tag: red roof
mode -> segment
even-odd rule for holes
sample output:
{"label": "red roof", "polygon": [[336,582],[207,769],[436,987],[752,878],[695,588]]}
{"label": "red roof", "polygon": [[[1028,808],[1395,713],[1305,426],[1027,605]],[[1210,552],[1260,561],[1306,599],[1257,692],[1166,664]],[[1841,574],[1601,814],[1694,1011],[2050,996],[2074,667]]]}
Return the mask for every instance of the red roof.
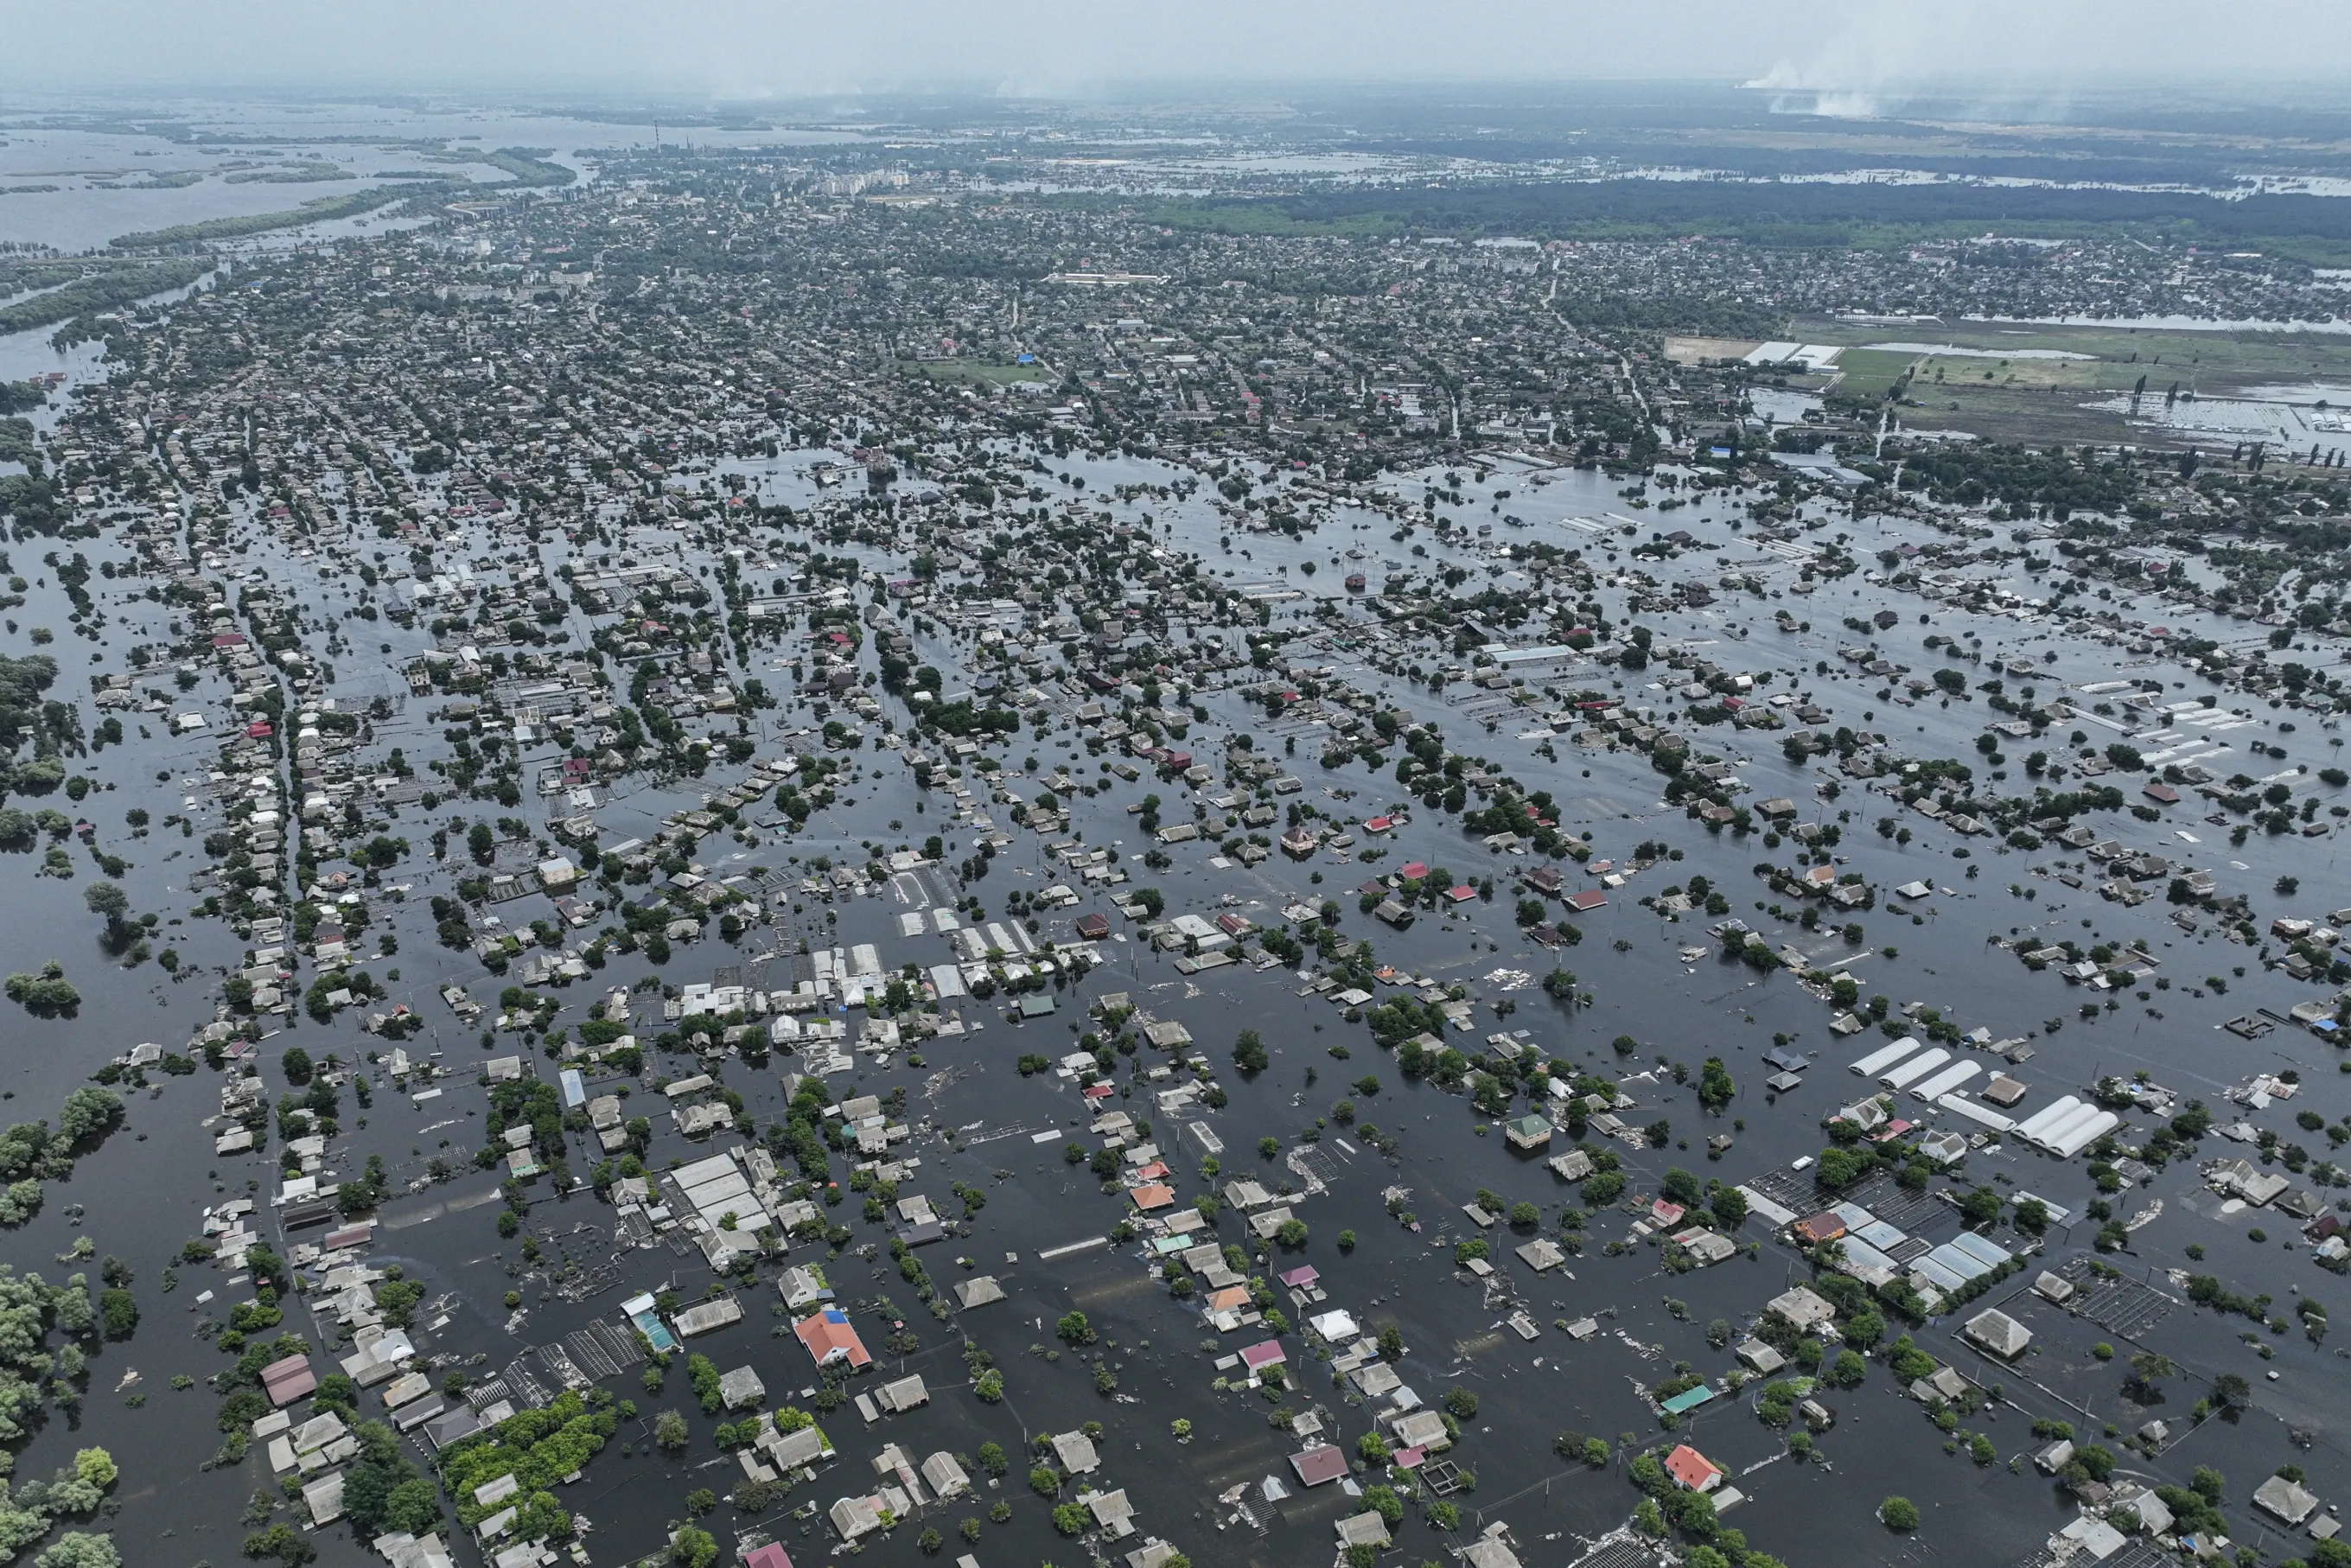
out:
{"label": "red roof", "polygon": [[1722,1479],[1723,1470],[1687,1445],[1679,1445],[1673,1449],[1665,1462],[1665,1468],[1673,1478],[1687,1489],[1697,1491],[1708,1490]]}
{"label": "red roof", "polygon": [[1476,896],[1476,888],[1470,884],[1461,883],[1448,889],[1446,895],[1449,901],[1458,904],[1468,901]]}
{"label": "red roof", "polygon": [[1336,1479],[1348,1473],[1349,1465],[1344,1450],[1333,1445],[1321,1445],[1290,1456],[1290,1463],[1301,1484],[1310,1488]]}
{"label": "red roof", "polygon": [[296,1354],[273,1363],[262,1369],[261,1380],[274,1406],[283,1406],[313,1392],[317,1385],[317,1377],[307,1354]]}
{"label": "red roof", "polygon": [[768,1543],[754,1549],[746,1554],[743,1560],[744,1568],[792,1568],[792,1564],[783,1547],[779,1544]]}
{"label": "red roof", "polygon": [[1277,1341],[1270,1340],[1242,1349],[1239,1353],[1241,1362],[1253,1372],[1266,1365],[1286,1363],[1286,1353]]}
{"label": "red roof", "polygon": [[1415,1446],[1394,1451],[1390,1456],[1392,1463],[1399,1469],[1408,1470],[1418,1468],[1426,1458],[1426,1447]]}
{"label": "red roof", "polygon": [[795,1333],[820,1366],[836,1358],[845,1358],[852,1368],[862,1368],[872,1361],[845,1313],[838,1308],[825,1308],[796,1325]]}
{"label": "red roof", "polygon": [[1162,1184],[1150,1183],[1132,1188],[1130,1195],[1139,1208],[1147,1211],[1173,1206],[1174,1195],[1171,1188]]}
{"label": "red roof", "polygon": [[1567,894],[1564,901],[1570,907],[1580,912],[1587,912],[1605,905],[1607,901],[1604,893],[1595,889],[1586,889]]}
{"label": "red roof", "polygon": [[1683,1207],[1660,1197],[1653,1202],[1650,1211],[1651,1217],[1661,1224],[1669,1226],[1678,1222],[1687,1212]]}
{"label": "red roof", "polygon": [[1383,815],[1366,820],[1363,825],[1366,831],[1376,833],[1387,831],[1394,826],[1394,820],[1390,817]]}

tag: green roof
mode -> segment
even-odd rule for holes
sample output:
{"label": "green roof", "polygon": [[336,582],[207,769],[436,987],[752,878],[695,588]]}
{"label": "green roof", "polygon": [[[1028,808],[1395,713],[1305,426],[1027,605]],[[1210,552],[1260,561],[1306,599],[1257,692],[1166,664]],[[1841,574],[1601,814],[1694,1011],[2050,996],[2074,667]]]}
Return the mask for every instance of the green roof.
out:
{"label": "green roof", "polygon": [[1702,1385],[1661,1402],[1661,1410],[1679,1416],[1717,1397],[1717,1390],[1708,1385]]}

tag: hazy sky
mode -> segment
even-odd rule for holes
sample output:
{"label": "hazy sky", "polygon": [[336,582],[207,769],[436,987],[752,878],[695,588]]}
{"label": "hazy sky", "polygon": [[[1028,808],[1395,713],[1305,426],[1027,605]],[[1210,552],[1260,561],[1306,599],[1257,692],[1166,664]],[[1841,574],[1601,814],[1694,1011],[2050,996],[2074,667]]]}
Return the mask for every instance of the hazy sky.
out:
{"label": "hazy sky", "polygon": [[1133,80],[1568,78],[1581,76],[1724,78],[1870,95],[1928,79],[1972,78],[2027,93],[2079,86],[2281,75],[2351,84],[2351,0],[240,0],[214,5],[168,0],[0,0],[0,85],[17,90],[112,86],[189,89],[632,89],[746,98],[940,85],[1051,95]]}

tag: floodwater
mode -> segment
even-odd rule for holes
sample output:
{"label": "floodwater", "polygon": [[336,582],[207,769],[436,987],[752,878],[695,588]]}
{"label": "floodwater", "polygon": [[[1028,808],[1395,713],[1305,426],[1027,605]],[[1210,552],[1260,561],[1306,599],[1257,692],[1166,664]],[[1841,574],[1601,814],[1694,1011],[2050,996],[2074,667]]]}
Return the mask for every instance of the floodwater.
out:
{"label": "floodwater", "polygon": [[[1222,1342],[1130,1249],[1083,1249],[1046,1262],[1040,1254],[1105,1234],[1124,1208],[1059,1153],[1089,1117],[1071,1084],[1013,1061],[1067,1051],[1091,999],[1116,990],[1186,1025],[1231,1094],[1206,1117],[1227,1173],[1303,1185],[1303,1174],[1259,1159],[1259,1139],[1320,1132],[1307,1165],[1329,1191],[1296,1201],[1311,1229],[1302,1255],[1339,1305],[1408,1345],[1405,1382],[1432,1405],[1456,1385],[1479,1396],[1453,1454],[1478,1485],[1460,1499],[1466,1529],[1505,1521],[1529,1563],[1562,1563],[1590,1536],[1621,1523],[1636,1496],[1620,1471],[1569,1470],[1551,1456],[1564,1428],[1638,1448],[1665,1437],[1635,1389],[1686,1363],[1719,1377],[1731,1359],[1707,1342],[1715,1319],[1743,1327],[1803,1263],[1750,1223],[1755,1257],[1676,1277],[1656,1252],[1604,1249],[1630,1217],[1601,1214],[1584,1226],[1585,1249],[1540,1278],[1506,1255],[1520,1237],[1497,1232],[1499,1291],[1451,1267],[1451,1246],[1474,1233],[1460,1207],[1483,1188],[1541,1205],[1551,1234],[1573,1191],[1513,1152],[1463,1099],[1404,1079],[1360,1025],[1279,971],[1225,968],[1186,979],[1165,956],[1119,937],[1051,1018],[1017,1023],[998,1004],[961,1004],[970,1032],[883,1067],[862,1061],[842,1095],[904,1088],[922,1166],[904,1188],[946,1209],[951,1183],[987,1194],[967,1236],[924,1255],[943,1287],[967,1256],[1011,1299],[949,1324],[914,1314],[923,1348],[883,1359],[923,1373],[932,1404],[871,1431],[845,1406],[825,1420],[842,1463],[785,1506],[864,1490],[867,1459],[886,1440],[919,1457],[1102,1421],[1105,1485],[1126,1487],[1144,1531],[1166,1537],[1199,1563],[1307,1562],[1329,1548],[1331,1521],[1359,1506],[1337,1486],[1263,1504],[1295,1442],[1256,1391],[1217,1393]],[[2139,1069],[2232,1120],[2220,1093],[2252,1072],[2298,1068],[2299,1108],[2346,1109],[2333,1050],[2291,1027],[2251,1043],[2218,1025],[2258,1008],[2282,1012],[2322,992],[2264,971],[2253,952],[2170,925],[2160,899],[2135,910],[2056,878],[2076,857],[1959,841],[1915,817],[1907,843],[1879,837],[1871,824],[1900,808],[1786,761],[1775,736],[1691,729],[1754,796],[1798,800],[1800,816],[1851,812],[1837,853],[1882,891],[1859,947],[1759,908],[1752,863],[1788,855],[1749,837],[1714,838],[1660,800],[1641,754],[1552,741],[1558,761],[1539,758],[1532,716],[1458,686],[1437,695],[1383,673],[1338,643],[1290,653],[1440,727],[1456,747],[1559,800],[1562,824],[1618,863],[1658,841],[1685,855],[1638,875],[1582,918],[1581,945],[1554,956],[1519,934],[1510,882],[1526,862],[1491,852],[1434,813],[1405,828],[1371,861],[1218,867],[1206,844],[1152,872],[1127,806],[1149,790],[1181,821],[1195,803],[1180,782],[1113,786],[1076,800],[1072,833],[1116,846],[1135,883],[1165,891],[1171,911],[1230,909],[1261,924],[1294,898],[1335,898],[1345,936],[1369,941],[1384,962],[1456,983],[1479,1003],[1470,1051],[1493,1030],[1631,1084],[1634,1124],[1668,1124],[1667,1147],[1619,1149],[1638,1194],[1652,1195],[1668,1166],[1740,1182],[1781,1171],[1823,1143],[1819,1122],[1868,1088],[1844,1069],[1867,1038],[1832,1040],[1827,1009],[1786,975],[1761,976],[1713,957],[1705,920],[1660,918],[1636,901],[1703,871],[1738,915],[1823,962],[1847,957],[1865,990],[1941,1009],[1996,1038],[2036,1033],[2028,1107]],[[2182,738],[2222,775],[2261,777],[2334,761],[2340,737],[2311,716],[2244,702],[2163,661],[2041,619],[1975,616],[1858,580],[1795,593],[1792,559],[1732,532],[1724,504],[1632,510],[1621,486],[1594,474],[1463,473],[1457,544],[1391,540],[1388,527],[1343,511],[1299,539],[1233,530],[1201,500],[1104,499],[1120,484],[1170,481],[1176,471],[1149,461],[1070,459],[1087,500],[1125,519],[1150,512],[1171,545],[1238,582],[1284,582],[1331,594],[1348,570],[1512,570],[1496,552],[1520,539],[1579,549],[1605,565],[1615,551],[1669,528],[1689,528],[1701,548],[1654,570],[1663,580],[1753,573],[1782,598],[1725,591],[1715,606],[1635,619],[1700,655],[1809,695],[1919,756],[1973,758],[1988,716],[1977,704],[1879,697],[1880,683],[1842,674],[1840,622],[1886,607],[1901,621],[1876,637],[1890,657],[1924,673],[1950,656],[1922,645],[1929,634],[2031,661],[2044,693],[2125,677],[2161,680],[2171,703],[2212,694],[2218,723],[2180,716]],[[2130,1430],[2147,1413],[2125,1401],[2119,1374],[2089,1347],[2099,1338],[2167,1352],[2185,1369],[2159,1412],[2176,1419],[2200,1383],[2233,1370],[2254,1379],[2258,1409],[2234,1424],[2211,1422],[2140,1466],[2165,1479],[2210,1463],[2230,1476],[2240,1539],[2258,1539],[2243,1500],[2260,1476],[2289,1458],[2323,1497],[2351,1492],[2339,1412],[2351,1407],[2341,1354],[2330,1344],[2257,1334],[2274,1362],[2240,1343],[2229,1325],[2181,1305],[2167,1308],[2136,1340],[2022,1304],[2037,1352],[2018,1370],[1990,1368],[1956,1341],[1948,1320],[1919,1340],[2021,1406],[1965,1423],[1998,1443],[2001,1463],[1979,1469],[1874,1367],[1864,1386],[1831,1399],[1823,1464],[1796,1465],[1739,1399],[1719,1399],[1677,1432],[1730,1471],[1750,1500],[1725,1521],[1790,1561],[1881,1561],[1891,1549],[1869,1512],[1881,1496],[1904,1492],[1925,1509],[1937,1552],[1973,1562],[2018,1556],[2074,1514],[2033,1472],[2008,1470],[2038,1415]],[[183,1270],[164,1290],[167,1260],[224,1198],[275,1188],[268,1155],[216,1158],[204,1126],[215,1107],[214,1077],[162,1078],[129,1098],[130,1122],[67,1183],[52,1184],[38,1218],[7,1236],[12,1260],[57,1275],[53,1258],[82,1235],[131,1261],[145,1317],[136,1339],[94,1355],[89,1396],[78,1419],[55,1416],[18,1456],[17,1475],[44,1475],[88,1443],[107,1446],[122,1466],[121,1511],[112,1521],[129,1562],[233,1560],[239,1508],[267,1474],[259,1454],[229,1473],[197,1469],[220,1440],[202,1385],[168,1386],[175,1373],[204,1377],[223,1357],[190,1330],[237,1294],[211,1269]],[[0,911],[9,969],[65,963],[85,998],[76,1018],[39,1022],[13,1015],[0,1051],[10,1118],[48,1115],[97,1066],[142,1040],[176,1049],[209,1017],[213,977],[241,960],[242,943],[192,913],[203,835],[220,821],[206,779],[217,742],[146,733],[79,765],[103,781],[78,808],[134,866],[121,881],[198,978],[109,969],[80,883],[36,877],[28,856]],[[370,1260],[400,1265],[428,1286],[418,1340],[439,1371],[548,1379],[536,1351],[671,1281],[687,1297],[709,1284],[698,1258],[657,1247],[620,1253],[624,1281],[574,1303],[494,1230],[495,1184],[475,1171],[389,1203]],[[369,967],[428,1022],[410,1054],[439,1053],[455,1072],[418,1104],[381,1087],[363,1113],[347,1097],[332,1166],[348,1175],[379,1153],[400,1185],[479,1144],[483,1098],[467,1070],[491,1052],[436,998],[444,980],[501,984],[434,943],[428,901],[472,869],[434,864],[424,845],[436,820],[412,807],[392,829],[413,850],[376,894],[371,934],[389,931],[399,952]],[[2221,1213],[2184,1165],[2112,1199],[2124,1218],[2161,1198],[2116,1264],[2176,1296],[2168,1267],[2217,1272],[2233,1290],[2340,1303],[2341,1280],[2314,1269],[2279,1218]],[[648,1395],[632,1367],[608,1382],[648,1419],[656,1409],[686,1410],[695,1442],[676,1460],[653,1456],[642,1420],[588,1467],[561,1500],[587,1521],[592,1559],[617,1563],[657,1549],[697,1488],[724,1492],[737,1472],[710,1442],[681,1368]],[[2347,897],[2339,831],[2235,845],[2184,810],[2154,823],[2105,819],[2126,842],[2211,870],[2271,913],[2324,913]],[[862,842],[949,838],[949,863],[970,852],[970,830],[934,826],[944,796],[917,797],[895,758],[861,750],[842,804],[789,840],[708,841],[703,852],[726,871],[862,854]],[[946,962],[945,940],[900,937],[895,916],[964,892],[938,871],[885,884],[881,895],[828,905],[811,898],[778,930],[679,946],[660,977],[687,984],[765,953],[871,941],[894,964]],[[1203,737],[1250,732],[1307,782],[1301,800],[1358,821],[1401,794],[1359,764],[1330,772],[1319,730],[1270,724],[1237,691],[1194,694],[1211,711]],[[1993,936],[2141,940],[2171,986],[2081,1018],[2085,994],[1991,945]],[[1395,933],[1357,914],[1352,890],[1367,877],[1412,859],[1493,877],[1493,901]],[[2080,1165],[2014,1147],[1971,1155],[1966,1176],[2029,1190],[2074,1211],[2074,1228],[2051,1235],[2053,1263],[2089,1246],[2095,1195]],[[747,1299],[747,1322],[695,1345],[724,1367],[756,1368],[782,1404],[814,1380],[762,1289]],[[1016,1468],[1001,1491],[931,1516],[943,1529],[1001,1496],[1014,1506],[973,1549],[984,1563],[1068,1555]],[[532,1231],[591,1270],[614,1258],[610,1209],[535,1190]],[[397,668],[429,639],[380,622],[337,664],[353,699],[398,689]],[[669,810],[702,803],[701,786],[624,788],[597,811],[606,841],[649,834]],[[1301,1375],[1289,1402],[1351,1448],[1369,1418],[1286,1336]],[[1034,891],[1062,878],[1020,831],[972,891],[993,915],[1013,887]],[[1548,680],[1661,712],[1679,707],[1654,664],[1645,675],[1571,667]],[[446,752],[428,701],[396,706],[372,727],[419,768]],[[831,1260],[843,1301],[914,1305],[885,1254],[870,1265],[852,1253]],[[347,1061],[381,1043],[308,1020],[265,1043],[266,1076],[278,1086],[277,1052],[340,1053]],[[36,580],[14,619],[66,627],[68,606],[33,541],[13,547],[15,570]],[[255,550],[240,562],[338,612],[350,600],[341,580]],[[1099,1332],[1115,1395],[1095,1393],[1085,1355],[1059,1353],[1052,1324],[1082,1309]],[[2262,630],[2153,601],[2125,614],[2238,644]],[[783,1060],[724,1071],[763,1124],[780,1112]],[[1769,1094],[1759,1058],[1778,1033],[1815,1058],[1799,1089]],[[960,1333],[995,1355],[1008,1385],[999,1406],[962,1388]],[[1863,558],[1928,536],[1909,523],[1832,517]],[[804,1561],[830,1542],[785,1517],[712,1521],[723,1542],[755,1528],[773,1532]],[[1740,1093],[1721,1119],[1673,1080],[1723,1059]],[[151,638],[168,613],[109,599],[109,653]],[[1099,778],[1073,731],[1003,748],[1016,768],[1031,754]],[[642,955],[621,957],[590,986],[559,992],[570,1024],[610,986],[647,972]],[[762,753],[812,747],[802,707],[759,717]],[[1573,1011],[1530,983],[1558,963],[1593,995]],[[1241,1079],[1226,1054],[1238,1030],[1267,1040],[1271,1064]],[[821,454],[791,454],[770,468],[774,494],[806,500],[805,465]],[[127,838],[123,812],[191,818],[193,834]],[[1202,1192],[1196,1149],[1164,1125],[1181,1197]],[[1435,1557],[1443,1543],[1416,1515],[1401,1529],[1405,1558]],[[695,1156],[662,1120],[650,1164]],[[362,1560],[340,1527],[320,1537],[329,1563]],[[1895,914],[1884,894],[1916,878],[1935,890]],[[1590,1313],[1602,1333],[1581,1344],[1550,1325]],[[68,691],[88,664],[69,635],[58,653]],[[2127,716],[2079,726],[2095,745],[2121,737]],[[1500,1325],[1514,1302],[1541,1327],[1533,1343]],[[1385,1212],[1382,1194],[1402,1186],[1419,1229]],[[1054,915],[1045,933],[1064,936],[1102,897]],[[1121,1083],[1121,1104],[1149,1116],[1148,1082]],[[0,343],[0,367],[28,365],[47,350]],[[892,1562],[916,1560],[905,1530],[875,1549]],[[78,544],[94,561],[123,560],[111,536]],[[691,1058],[648,1058],[648,1074],[691,1071]],[[1245,1487],[1256,1526],[1217,1500]],[[135,1366],[141,1406],[110,1391]],[[1359,1124],[1325,1120],[1339,1098],[1353,1099]],[[1394,1158],[1374,1149],[1360,1122],[1396,1140]],[[1783,608],[1810,629],[1780,632],[1770,612]],[[1920,1233],[1943,1239],[1956,1218],[1928,1218]],[[510,1326],[501,1297],[520,1291],[525,1313]],[[954,644],[927,633],[924,652],[942,661]],[[1728,1133],[1730,1146],[1709,1159],[1706,1140]]]}
{"label": "floodwater", "polygon": [[[588,182],[595,173],[583,151],[653,143],[655,127],[596,120],[562,113],[486,112],[454,106],[353,102],[253,103],[192,99],[145,104],[135,126],[114,106],[18,100],[0,121],[0,238],[50,246],[69,254],[102,247],[118,235],[225,217],[290,210],[314,198],[344,195],[401,175],[474,179],[489,196],[507,175],[488,164],[427,161],[408,141],[488,151],[515,146],[541,148]],[[862,143],[868,139],[857,131],[814,128],[747,126],[666,131],[666,142],[789,149]],[[279,244],[289,234],[314,240],[379,231],[391,222],[381,212],[256,238]],[[297,183],[228,180],[227,174],[313,162],[336,164],[343,177]],[[206,175],[193,185],[152,184],[190,172]],[[192,140],[165,134],[186,128]]]}

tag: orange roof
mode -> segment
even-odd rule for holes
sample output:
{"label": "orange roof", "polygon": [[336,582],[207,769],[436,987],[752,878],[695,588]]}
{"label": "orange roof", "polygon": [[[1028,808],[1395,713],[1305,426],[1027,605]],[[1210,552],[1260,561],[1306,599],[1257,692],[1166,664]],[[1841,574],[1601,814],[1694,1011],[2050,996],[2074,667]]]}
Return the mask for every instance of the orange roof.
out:
{"label": "orange roof", "polygon": [[1131,1189],[1131,1196],[1139,1208],[1146,1211],[1170,1207],[1175,1200],[1172,1189],[1164,1184],[1148,1183]]}
{"label": "orange roof", "polygon": [[1252,1299],[1247,1287],[1236,1285],[1212,1292],[1206,1299],[1207,1308],[1212,1312],[1247,1308]]}
{"label": "orange roof", "polygon": [[836,1358],[845,1358],[852,1369],[870,1365],[872,1359],[843,1311],[828,1306],[797,1324],[795,1333],[820,1366]]}
{"label": "orange roof", "polygon": [[1848,1232],[1843,1218],[1833,1211],[1825,1211],[1799,1220],[1791,1228],[1800,1243],[1817,1245],[1838,1239]]}
{"label": "orange roof", "polygon": [[1721,1480],[1723,1473],[1719,1468],[1689,1446],[1678,1445],[1671,1451],[1665,1462],[1665,1468],[1675,1479],[1687,1490],[1705,1492]]}

